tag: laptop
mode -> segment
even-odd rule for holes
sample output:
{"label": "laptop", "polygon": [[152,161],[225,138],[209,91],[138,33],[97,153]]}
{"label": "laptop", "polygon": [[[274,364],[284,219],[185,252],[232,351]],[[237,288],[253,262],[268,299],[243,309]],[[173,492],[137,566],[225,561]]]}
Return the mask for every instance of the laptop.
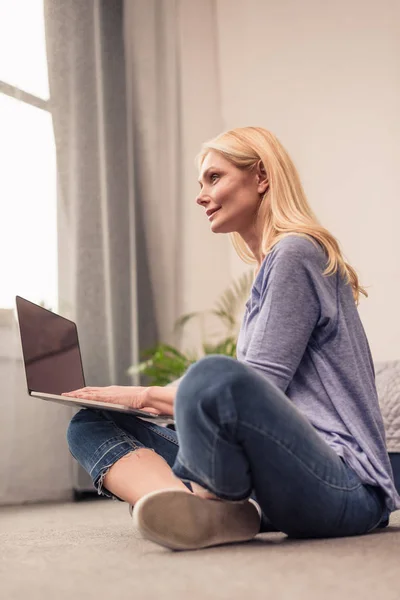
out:
{"label": "laptop", "polygon": [[60,396],[61,394],[86,387],[84,376],[76,324],[70,320],[21,297],[16,295],[16,304],[28,393],[30,395],[44,400],[77,407],[103,409],[135,415],[150,420],[174,421],[171,415],[155,415],[146,411],[107,402]]}

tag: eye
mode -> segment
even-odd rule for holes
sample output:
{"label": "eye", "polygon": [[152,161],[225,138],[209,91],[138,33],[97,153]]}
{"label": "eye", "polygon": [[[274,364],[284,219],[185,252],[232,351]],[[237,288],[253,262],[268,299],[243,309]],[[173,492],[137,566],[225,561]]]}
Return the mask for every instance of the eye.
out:
{"label": "eye", "polygon": [[213,181],[215,180],[212,178],[220,176],[216,173],[212,173],[211,175],[210,173],[210,180]]}

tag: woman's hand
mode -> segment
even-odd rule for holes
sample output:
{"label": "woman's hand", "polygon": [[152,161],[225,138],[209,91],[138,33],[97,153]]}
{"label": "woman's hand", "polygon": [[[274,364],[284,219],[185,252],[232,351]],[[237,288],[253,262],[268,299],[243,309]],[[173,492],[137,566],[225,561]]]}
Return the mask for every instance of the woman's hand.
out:
{"label": "woman's hand", "polygon": [[132,408],[145,411],[157,415],[162,413],[162,409],[151,406],[150,396],[149,392],[151,388],[139,386],[109,386],[105,387],[87,387],[61,394],[63,396],[78,398],[96,401],[106,402],[123,405]]}

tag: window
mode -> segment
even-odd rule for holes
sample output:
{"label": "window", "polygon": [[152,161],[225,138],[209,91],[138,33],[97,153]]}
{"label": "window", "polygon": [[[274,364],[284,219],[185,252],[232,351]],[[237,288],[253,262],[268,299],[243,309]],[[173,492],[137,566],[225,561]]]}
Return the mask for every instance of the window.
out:
{"label": "window", "polygon": [[16,294],[57,311],[57,200],[56,159],[52,122],[48,101],[49,95],[43,9],[43,0],[0,0],[0,308],[14,308]]}

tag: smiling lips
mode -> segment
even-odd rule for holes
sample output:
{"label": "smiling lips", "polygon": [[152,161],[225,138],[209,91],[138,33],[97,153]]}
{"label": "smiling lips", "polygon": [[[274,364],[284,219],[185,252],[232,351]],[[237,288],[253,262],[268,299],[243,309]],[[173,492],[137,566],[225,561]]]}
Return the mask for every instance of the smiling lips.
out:
{"label": "smiling lips", "polygon": [[211,211],[207,211],[208,219],[209,219],[219,210],[221,209],[219,208],[217,209],[215,209]]}

